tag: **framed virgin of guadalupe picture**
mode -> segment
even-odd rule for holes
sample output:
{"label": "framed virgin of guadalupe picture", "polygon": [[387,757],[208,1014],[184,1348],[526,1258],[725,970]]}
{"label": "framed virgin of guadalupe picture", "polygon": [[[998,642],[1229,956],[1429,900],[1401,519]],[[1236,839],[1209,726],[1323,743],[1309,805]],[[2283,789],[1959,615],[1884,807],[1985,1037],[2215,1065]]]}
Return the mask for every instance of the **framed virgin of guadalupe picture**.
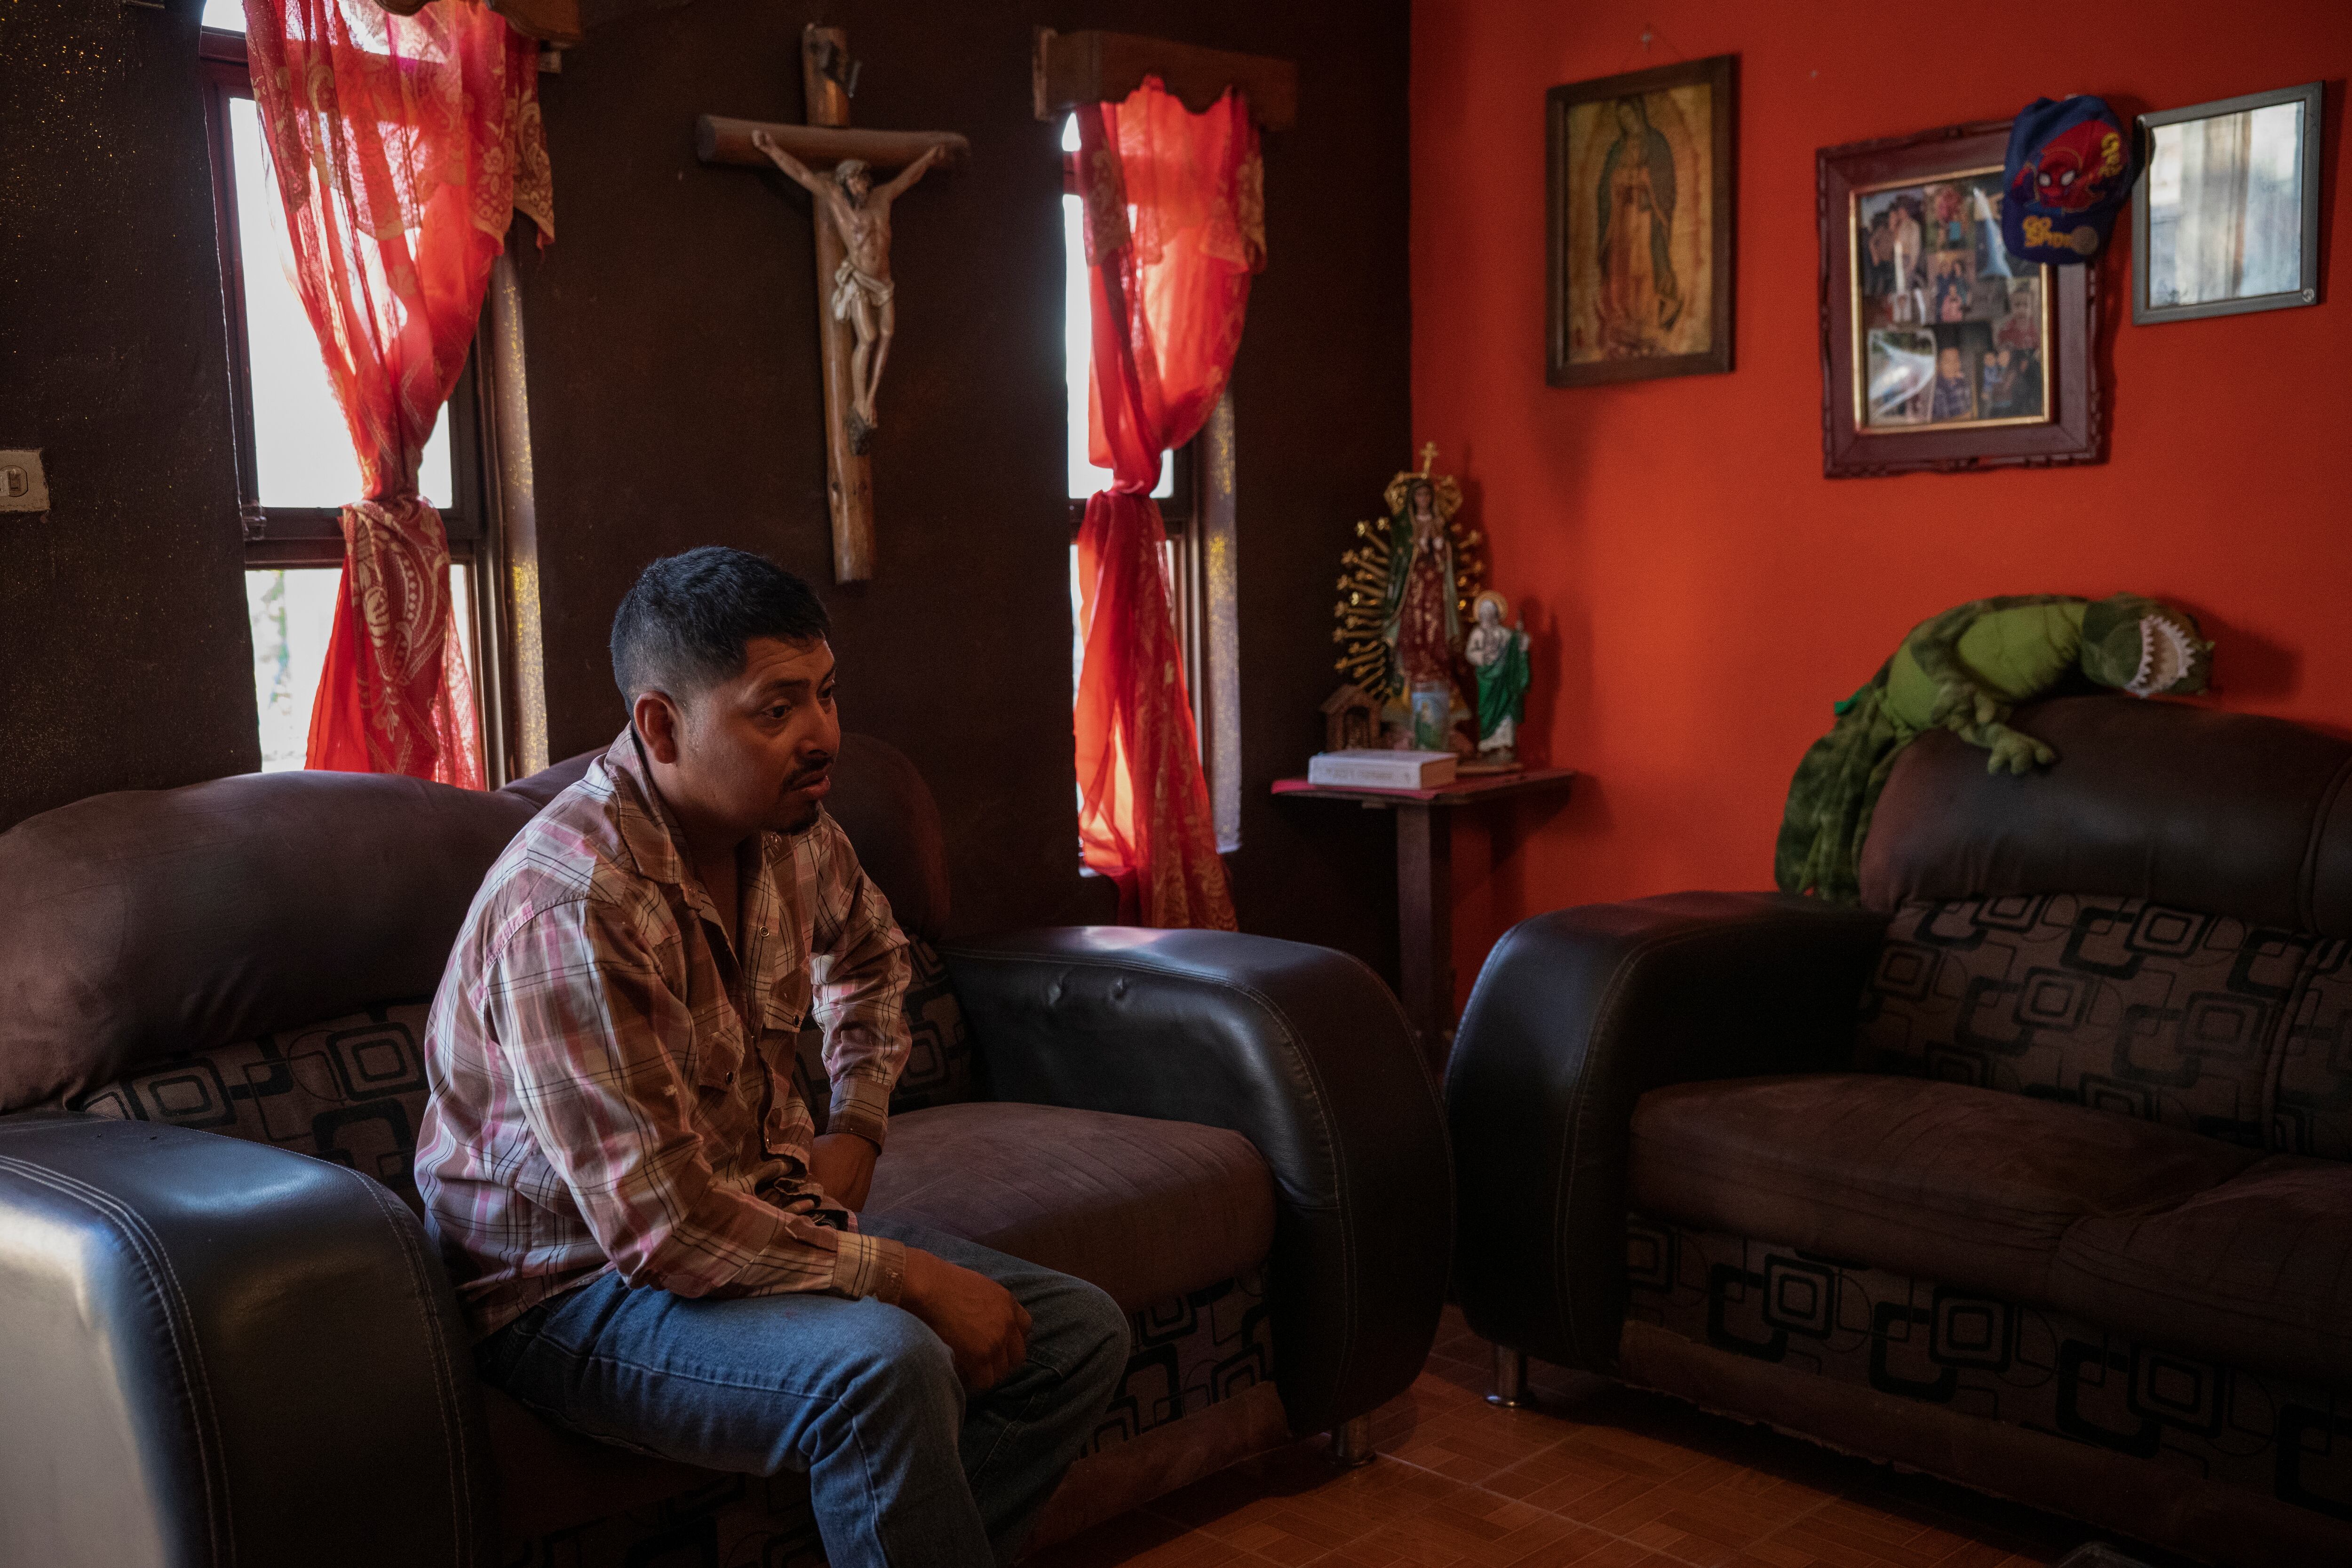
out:
{"label": "framed virgin of guadalupe picture", "polygon": [[1824,472],[1832,478],[2099,460],[2101,441],[2092,340],[2097,264],[2052,266],[2018,260],[2006,251],[2000,222],[2009,122],[2001,120],[1827,149],[1816,155],[1821,251]]}
{"label": "framed virgin of guadalupe picture", "polygon": [[1737,58],[1729,55],[1553,88],[1547,95],[1548,380],[1552,385],[1580,385],[1731,370],[1733,279],[1732,223]]}

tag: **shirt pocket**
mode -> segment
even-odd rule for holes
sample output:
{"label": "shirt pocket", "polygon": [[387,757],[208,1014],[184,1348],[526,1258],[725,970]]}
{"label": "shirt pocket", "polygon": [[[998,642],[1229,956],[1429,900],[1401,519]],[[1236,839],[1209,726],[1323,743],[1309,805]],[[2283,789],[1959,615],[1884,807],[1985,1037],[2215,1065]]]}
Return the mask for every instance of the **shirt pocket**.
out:
{"label": "shirt pocket", "polygon": [[698,1020],[687,1065],[690,1078],[702,1092],[731,1092],[746,1062],[746,1042],[741,1026],[731,1007],[722,1005]]}

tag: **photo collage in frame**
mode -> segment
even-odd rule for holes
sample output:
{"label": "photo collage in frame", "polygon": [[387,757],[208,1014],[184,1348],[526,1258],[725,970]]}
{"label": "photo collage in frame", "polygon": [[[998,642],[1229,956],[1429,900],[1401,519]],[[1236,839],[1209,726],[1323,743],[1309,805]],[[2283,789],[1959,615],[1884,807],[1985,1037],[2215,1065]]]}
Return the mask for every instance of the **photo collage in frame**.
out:
{"label": "photo collage in frame", "polygon": [[2011,259],[2003,245],[2000,221],[2003,171],[1997,165],[1854,192],[1852,215],[1856,429],[1871,433],[2044,423],[2052,416],[2049,268]]}

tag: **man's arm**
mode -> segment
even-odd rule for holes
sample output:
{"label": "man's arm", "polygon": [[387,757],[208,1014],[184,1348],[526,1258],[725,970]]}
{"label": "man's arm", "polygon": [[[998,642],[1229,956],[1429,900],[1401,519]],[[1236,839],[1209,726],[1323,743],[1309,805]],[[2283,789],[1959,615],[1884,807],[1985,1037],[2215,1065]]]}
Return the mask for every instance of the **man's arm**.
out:
{"label": "man's arm", "polygon": [[864,1208],[886,1132],[888,1100],[911,1046],[903,1004],[909,972],[903,938],[880,891],[865,877],[844,831],[828,816],[796,846],[794,870],[814,916],[812,970],[817,984],[815,1015],[826,1036],[825,1059],[834,1091],[827,1132],[814,1141],[810,1173],[827,1194],[855,1211]]}
{"label": "man's arm", "polygon": [[[813,1152],[812,1173],[828,1194],[854,1209],[863,1206],[887,1127],[888,1100],[911,1048],[903,1003],[910,974],[906,941],[879,889],[865,876],[845,831],[828,816],[794,843],[794,869],[812,915],[812,976],[815,984],[814,1013],[825,1034],[824,1059],[835,1089],[828,1131]],[[950,1348],[960,1377],[971,1390],[985,1390],[1007,1376],[1025,1360],[1030,1315],[1002,1284],[918,1248],[908,1248],[900,1306],[925,1322]]]}
{"label": "man's arm", "polygon": [[645,939],[620,908],[591,898],[539,911],[509,938],[484,983],[483,1003],[528,1125],[599,1244],[626,1282],[690,1297],[735,1297],[810,1290],[898,1301],[907,1268],[904,1247],[890,1239],[841,1233],[716,1184],[691,1117],[697,1091],[679,1068],[694,1027],[689,1010],[664,984]]}
{"label": "man's arm", "polygon": [[887,1133],[889,1097],[908,1059],[912,1039],[903,1006],[911,972],[904,938],[881,891],[865,876],[845,831],[829,816],[794,843],[794,870],[811,913],[814,1016],[825,1037],[824,1058],[834,1092],[827,1127],[833,1134],[856,1134],[880,1149]]}

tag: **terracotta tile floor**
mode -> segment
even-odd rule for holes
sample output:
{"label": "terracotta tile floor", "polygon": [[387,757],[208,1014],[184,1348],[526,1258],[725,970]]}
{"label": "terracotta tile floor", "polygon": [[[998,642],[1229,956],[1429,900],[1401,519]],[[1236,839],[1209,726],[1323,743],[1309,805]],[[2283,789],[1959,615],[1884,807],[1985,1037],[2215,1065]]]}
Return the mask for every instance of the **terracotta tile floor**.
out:
{"label": "terracotta tile floor", "polygon": [[[1535,1367],[1538,1409],[1503,1411],[1485,1404],[1487,1349],[1449,1308],[1431,1360],[1413,1387],[1375,1415],[1376,1462],[1352,1472],[1333,1470],[1317,1441],[1298,1444],[1213,1477],[1031,1558],[1031,1568],[2011,1568],[2053,1563],[2095,1533],[2090,1528],[1854,1458],[1586,1375]],[[2176,1561],[2128,1545],[2128,1554],[2159,1565]]]}

